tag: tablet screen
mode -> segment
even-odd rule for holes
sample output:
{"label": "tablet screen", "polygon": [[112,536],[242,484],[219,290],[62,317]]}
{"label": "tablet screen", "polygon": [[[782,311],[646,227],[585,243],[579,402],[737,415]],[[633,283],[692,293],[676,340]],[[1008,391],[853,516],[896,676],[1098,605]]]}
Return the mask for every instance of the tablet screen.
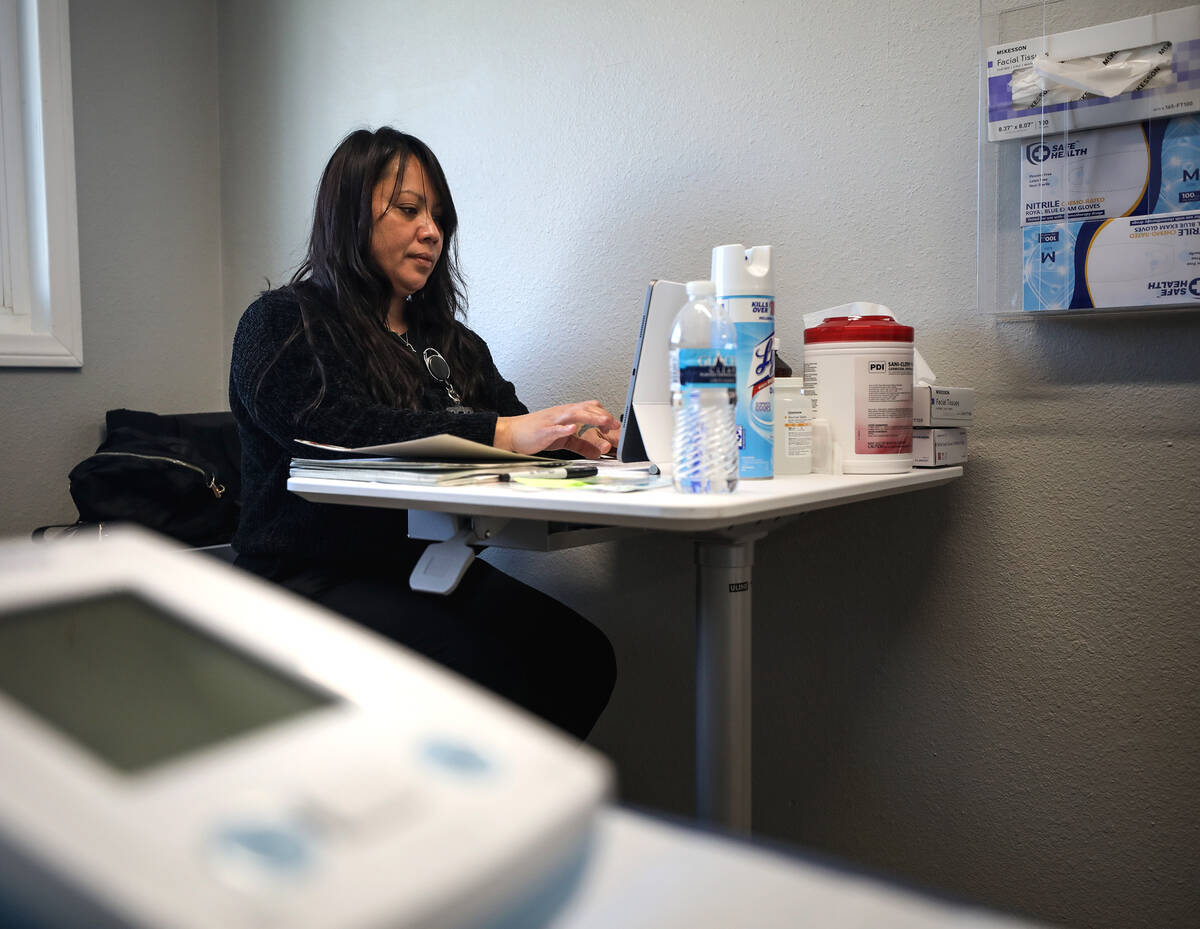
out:
{"label": "tablet screen", "polygon": [[334,698],[202,632],[143,597],[128,591],[38,606],[0,614],[0,691],[121,771],[134,772],[185,753],[335,702]]}

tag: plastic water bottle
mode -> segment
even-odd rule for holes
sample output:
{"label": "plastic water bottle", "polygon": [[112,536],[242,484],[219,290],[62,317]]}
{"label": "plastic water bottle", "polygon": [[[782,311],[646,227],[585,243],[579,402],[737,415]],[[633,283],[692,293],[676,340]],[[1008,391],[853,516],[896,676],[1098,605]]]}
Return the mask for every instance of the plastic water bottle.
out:
{"label": "plastic water bottle", "polygon": [[726,493],[734,490],[738,482],[739,462],[736,428],[737,382],[736,360],[737,352],[736,329],[726,309],[716,300],[714,282],[705,280],[687,282],[687,301],[675,318],[670,337],[670,377],[674,416],[673,479],[676,490],[685,493]]}

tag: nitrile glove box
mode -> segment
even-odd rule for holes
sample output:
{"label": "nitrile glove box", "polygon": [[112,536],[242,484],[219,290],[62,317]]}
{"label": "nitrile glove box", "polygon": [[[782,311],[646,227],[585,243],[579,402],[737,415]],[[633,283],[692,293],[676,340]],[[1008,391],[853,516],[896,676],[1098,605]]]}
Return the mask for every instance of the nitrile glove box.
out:
{"label": "nitrile glove box", "polygon": [[1082,221],[1138,215],[1192,211],[1200,208],[1200,114],[1168,119],[1152,120],[1075,133],[1068,138],[1046,138],[1023,143],[1021,150],[1022,225],[1066,221]]}
{"label": "nitrile glove box", "polygon": [[1200,216],[1195,213],[1175,213],[1092,221],[1036,225],[1023,227],[1023,309],[1027,311],[1195,305],[1200,304]]}
{"label": "nitrile glove box", "polygon": [[967,459],[967,434],[965,428],[913,428],[913,443],[914,467],[937,467],[957,465],[965,463]]}
{"label": "nitrile glove box", "polygon": [[975,390],[968,388],[921,384],[915,384],[913,395],[913,426],[918,427],[965,427],[972,421],[975,402]]}

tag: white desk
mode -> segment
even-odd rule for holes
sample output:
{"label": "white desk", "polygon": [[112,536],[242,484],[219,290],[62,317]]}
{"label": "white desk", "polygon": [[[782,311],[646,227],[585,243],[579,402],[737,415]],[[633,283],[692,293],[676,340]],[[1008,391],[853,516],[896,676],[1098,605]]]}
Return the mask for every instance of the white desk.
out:
{"label": "white desk", "polygon": [[951,903],[873,877],[838,869],[758,845],[729,839],[620,808],[607,808],[600,813],[588,855],[574,878],[551,898],[491,925],[487,929],[673,929],[727,929],[751,925],[756,929],[792,929],[803,926],[850,929],[872,926],[893,929],[1031,929],[1031,923],[957,903]]}
{"label": "white desk", "polygon": [[962,476],[961,466],[888,475],[811,475],[742,482],[731,495],[694,496],[679,494],[669,487],[625,494],[578,490],[528,492],[503,484],[446,487],[292,478],[287,488],[314,502],[385,507],[454,515],[457,525],[439,525],[410,515],[410,536],[448,540],[457,527],[470,544],[550,549],[611,539],[614,532],[571,524],[691,533],[696,539],[697,588],[697,788],[699,816],[748,832],[751,812],[751,581],[754,542],[788,519],[808,511],[937,486]]}

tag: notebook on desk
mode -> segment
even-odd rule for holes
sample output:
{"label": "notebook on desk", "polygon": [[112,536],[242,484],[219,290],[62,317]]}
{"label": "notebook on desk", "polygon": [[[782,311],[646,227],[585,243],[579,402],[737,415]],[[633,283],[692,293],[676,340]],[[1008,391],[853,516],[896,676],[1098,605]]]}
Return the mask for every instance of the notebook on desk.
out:
{"label": "notebook on desk", "polygon": [[647,288],[622,421],[622,430],[617,452],[618,460],[624,462],[651,461],[664,471],[669,470],[672,453],[673,420],[669,384],[669,337],[674,318],[686,300],[685,284],[655,279]]}
{"label": "notebook on desk", "polygon": [[554,460],[538,456],[515,453],[448,434],[441,434],[380,445],[351,448],[295,438],[295,443],[327,451],[370,457],[385,457],[416,460],[486,462],[505,461],[530,462],[545,462]]}

